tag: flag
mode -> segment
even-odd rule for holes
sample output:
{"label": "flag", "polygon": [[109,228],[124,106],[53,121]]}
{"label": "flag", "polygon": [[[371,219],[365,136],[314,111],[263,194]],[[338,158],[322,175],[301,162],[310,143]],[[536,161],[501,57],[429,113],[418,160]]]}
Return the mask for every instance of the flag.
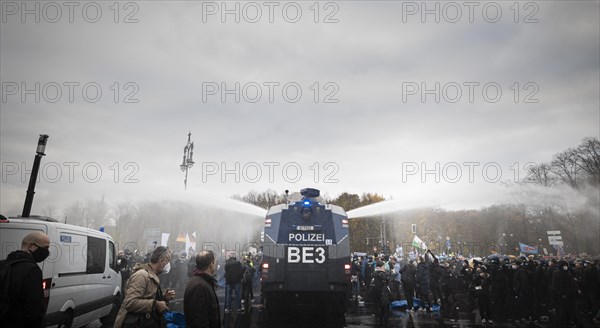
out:
{"label": "flag", "polygon": [[168,241],[170,234],[171,233],[162,233],[161,240],[161,244],[159,245],[167,247],[168,245]]}
{"label": "flag", "polygon": [[182,233],[181,232],[176,240],[178,242],[180,242],[185,243],[186,241],[186,236]]}
{"label": "flag", "polygon": [[526,244],[520,243],[519,244],[520,250],[522,253],[533,254],[538,254],[538,248],[535,246],[531,246]]}
{"label": "flag", "polygon": [[422,249],[426,249],[426,246],[424,242],[416,235],[415,235],[413,240],[412,242],[412,246],[416,248]]}
{"label": "flag", "polygon": [[188,252],[188,254],[197,252],[196,251],[196,233],[194,232],[190,234],[186,234],[186,252]]}

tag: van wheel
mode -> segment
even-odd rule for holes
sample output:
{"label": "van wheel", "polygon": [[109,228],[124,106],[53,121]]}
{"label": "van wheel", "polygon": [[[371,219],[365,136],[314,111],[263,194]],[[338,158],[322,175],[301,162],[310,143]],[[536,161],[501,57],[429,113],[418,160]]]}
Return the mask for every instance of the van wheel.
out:
{"label": "van wheel", "polygon": [[112,326],[114,323],[116,319],[116,317],[121,306],[121,299],[120,295],[117,295],[115,300],[113,304],[112,305],[110,312],[107,316],[100,318],[100,322],[104,325]]}
{"label": "van wheel", "polygon": [[64,312],[62,318],[60,322],[58,323],[57,328],[70,328],[72,327],[73,319],[73,315],[71,311],[66,311],[68,312]]}

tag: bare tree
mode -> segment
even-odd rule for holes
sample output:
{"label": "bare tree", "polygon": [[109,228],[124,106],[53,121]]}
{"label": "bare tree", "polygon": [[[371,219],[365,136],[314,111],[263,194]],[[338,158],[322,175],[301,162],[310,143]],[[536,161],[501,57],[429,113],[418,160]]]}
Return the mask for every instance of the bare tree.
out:
{"label": "bare tree", "polygon": [[66,223],[80,226],[87,227],[86,216],[87,209],[83,202],[79,201],[75,201],[66,208],[63,212],[65,216],[65,221]]}
{"label": "bare tree", "polygon": [[580,166],[577,164],[576,151],[573,149],[569,149],[555,155],[551,163],[551,168],[552,172],[558,176],[562,181],[572,187],[572,188],[579,189],[580,185],[580,181],[579,174],[581,170]]}
{"label": "bare tree", "polygon": [[285,202],[285,198],[283,194],[278,194],[275,190],[269,189],[265,191],[260,193],[253,190],[242,196],[238,195],[234,195],[232,198],[248,203],[267,209],[274,205],[280,204]]}
{"label": "bare tree", "polygon": [[574,150],[572,155],[575,159],[575,162],[579,169],[586,173],[588,177],[588,181],[593,185],[597,186],[600,185],[600,139],[589,137],[584,139],[582,143]]}
{"label": "bare tree", "polygon": [[524,182],[538,184],[542,186],[552,186],[556,184],[557,177],[553,174],[551,165],[546,163],[538,164],[529,167],[527,178],[524,179]]}
{"label": "bare tree", "polygon": [[105,200],[104,196],[101,196],[100,200],[96,201],[92,200],[88,201],[88,227],[95,229],[97,229],[102,226],[106,224],[109,218],[108,216],[109,208]]}
{"label": "bare tree", "polygon": [[56,216],[57,214],[55,206],[51,205],[47,205],[43,210],[43,215],[52,218]]}
{"label": "bare tree", "polygon": [[126,237],[134,228],[136,224],[135,220],[137,208],[133,203],[129,202],[123,202],[116,205],[113,209],[113,219],[115,223],[116,229],[117,234],[116,239],[120,246],[121,246],[128,241]]}

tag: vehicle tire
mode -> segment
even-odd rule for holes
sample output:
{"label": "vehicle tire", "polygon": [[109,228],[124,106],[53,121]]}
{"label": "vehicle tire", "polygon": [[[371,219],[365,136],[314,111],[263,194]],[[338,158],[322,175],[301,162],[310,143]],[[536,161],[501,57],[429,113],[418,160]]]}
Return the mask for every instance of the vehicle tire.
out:
{"label": "vehicle tire", "polygon": [[110,312],[107,316],[100,318],[100,322],[104,325],[113,326],[116,319],[119,310],[121,306],[121,299],[120,295],[117,295],[115,300],[113,304],[112,305]]}
{"label": "vehicle tire", "polygon": [[70,328],[72,327],[73,319],[73,314],[71,310],[67,310],[69,311],[64,312],[62,318],[57,325],[57,328]]}

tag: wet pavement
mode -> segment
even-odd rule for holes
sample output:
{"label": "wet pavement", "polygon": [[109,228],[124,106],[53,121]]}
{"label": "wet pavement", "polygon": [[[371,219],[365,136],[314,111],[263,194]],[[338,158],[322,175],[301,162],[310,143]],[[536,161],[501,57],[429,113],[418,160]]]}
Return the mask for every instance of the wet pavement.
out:
{"label": "wet pavement", "polygon": [[[351,328],[362,327],[382,327],[377,322],[372,310],[361,302],[352,302],[343,321],[333,317],[324,310],[317,313],[287,313],[283,315],[269,315],[260,303],[260,294],[255,291],[255,301],[250,309],[249,313],[238,313],[234,305],[233,312],[224,315],[224,288],[218,288],[217,293],[220,302],[223,328],[311,328],[315,327],[328,328],[347,327]],[[447,319],[443,320],[437,317],[437,313],[428,313],[424,311],[418,311],[409,313],[397,313],[389,317],[388,327],[411,328],[443,327],[452,328],[475,327],[539,328],[550,327],[548,323],[538,322],[482,323],[477,312],[462,316],[462,319],[454,321]],[[182,299],[176,299],[169,304],[172,311],[184,312]],[[109,326],[103,326],[98,320],[85,326],[85,328],[109,328]],[[595,327],[592,325],[583,325],[582,327]],[[403,318],[397,315],[404,315]]]}

